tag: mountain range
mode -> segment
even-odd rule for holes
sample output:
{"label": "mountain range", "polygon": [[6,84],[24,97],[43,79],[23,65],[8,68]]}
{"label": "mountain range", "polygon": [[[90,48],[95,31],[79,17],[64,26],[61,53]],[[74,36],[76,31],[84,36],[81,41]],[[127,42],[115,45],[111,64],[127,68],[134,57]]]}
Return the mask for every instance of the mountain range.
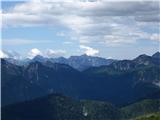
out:
{"label": "mountain range", "polygon": [[132,60],[115,60],[89,56],[85,55],[79,56],[73,56],[67,59],[62,57],[58,58],[46,58],[42,56],[37,56],[32,59],[19,60],[11,58],[5,58],[1,59],[1,102],[2,120],[67,120],[117,120],[140,119],[146,118],[150,119],[149,116],[153,114],[155,118],[158,118],[158,113],[160,109],[160,53],[158,52],[150,56],[144,54],[139,56]]}
{"label": "mountain range", "polygon": [[[104,101],[108,101],[118,106],[131,103],[142,98],[160,91],[160,80],[159,76],[160,70],[160,66],[159,51],[152,56],[141,55],[136,58],[132,60],[116,60],[109,64],[96,67],[92,66],[85,70],[81,71],[67,64],[63,63],[54,62],[50,60],[43,60],[44,58],[40,56],[37,56],[31,60],[26,64],[21,65],[17,65],[5,59],[1,59],[2,77],[2,82],[1,80],[2,88],[2,106],[15,103],[40,97],[47,95],[53,92],[62,93],[65,95],[70,96],[76,99],[87,99]],[[79,62],[86,64],[80,58],[84,59],[88,58],[99,59],[100,58],[95,58],[83,55],[84,56],[72,57],[77,59],[72,63],[77,62],[78,65]]]}
{"label": "mountain range", "polygon": [[115,61],[116,60],[111,59],[107,59],[99,57],[89,56],[85,54],[84,55],[78,56],[72,56],[68,58],[61,57],[55,58],[50,58],[44,57],[40,55],[35,56],[33,59],[25,58],[27,59],[18,59],[10,58],[6,58],[4,59],[11,63],[18,65],[24,65],[28,64],[32,62],[44,62],[42,63],[49,61],[53,63],[67,64],[68,65],[80,71],[82,71],[91,67],[96,67],[104,65],[108,65]]}

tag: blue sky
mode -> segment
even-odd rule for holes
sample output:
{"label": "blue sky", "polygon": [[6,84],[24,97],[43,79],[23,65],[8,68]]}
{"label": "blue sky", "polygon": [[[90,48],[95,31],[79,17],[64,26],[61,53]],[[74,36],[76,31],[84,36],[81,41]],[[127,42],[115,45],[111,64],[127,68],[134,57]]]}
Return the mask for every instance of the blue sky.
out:
{"label": "blue sky", "polygon": [[159,33],[159,26],[160,18],[159,7],[157,2],[115,2],[106,2],[105,0],[97,1],[83,1],[79,0],[75,1],[71,0],[69,2],[65,2],[62,0],[56,0],[56,2],[52,2],[49,0],[41,0],[37,1],[33,0],[29,2],[2,2],[2,49],[5,51],[14,51],[24,56],[30,55],[32,57],[39,54],[49,57],[56,56],[63,56],[67,57],[73,55],[78,55],[85,54],[95,56],[99,56],[107,58],[122,59],[131,59],[141,54],[146,54],[151,55],[159,50],[159,44],[160,40]]}

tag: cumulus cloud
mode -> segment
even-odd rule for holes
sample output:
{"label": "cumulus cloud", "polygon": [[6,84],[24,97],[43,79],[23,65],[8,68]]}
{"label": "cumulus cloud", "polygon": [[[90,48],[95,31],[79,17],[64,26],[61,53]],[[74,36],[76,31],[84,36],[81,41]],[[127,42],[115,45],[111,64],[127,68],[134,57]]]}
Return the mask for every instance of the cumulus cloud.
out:
{"label": "cumulus cloud", "polygon": [[22,59],[22,57],[18,52],[9,50],[10,51],[5,51],[9,58],[18,59]]}
{"label": "cumulus cloud", "polygon": [[45,53],[45,56],[50,58],[51,57],[58,57],[63,56],[67,53],[66,52],[65,50],[57,50],[47,49]]}
{"label": "cumulus cloud", "polygon": [[152,34],[150,37],[151,40],[155,40],[160,42],[160,34],[158,34],[154,33],[156,34]]}
{"label": "cumulus cloud", "polygon": [[4,51],[0,50],[0,58],[11,58],[21,60],[19,59],[29,58],[31,59],[38,55],[49,58],[53,58],[58,57],[65,56],[67,52],[64,50],[60,50],[62,49],[58,50],[48,49],[41,51],[37,48],[34,48],[28,51],[30,52],[27,53],[23,53],[23,56],[17,52],[16,51],[6,50],[8,51],[4,50],[2,50]]}
{"label": "cumulus cloud", "polygon": [[43,55],[41,51],[39,49],[35,48],[34,48],[30,50],[28,54],[28,58],[32,58],[31,59],[36,56],[39,55]]}
{"label": "cumulus cloud", "polygon": [[89,56],[94,56],[94,55],[99,53],[99,50],[95,49],[92,48],[84,45],[80,45],[80,48],[85,50],[85,54]]}
{"label": "cumulus cloud", "polygon": [[[138,33],[144,34],[148,34],[145,38],[146,39],[152,40],[153,39],[148,32],[144,31],[142,27],[137,23],[147,23],[146,26],[150,27],[149,24],[153,23],[154,30],[155,28],[156,30],[160,21],[159,10],[159,1],[126,1],[114,2],[103,0],[73,0],[66,1],[62,0],[57,0],[53,2],[50,0],[34,0],[20,4],[19,4],[8,10],[2,12],[2,18],[3,26],[11,27],[18,26],[22,27],[46,25],[52,26],[56,26],[58,25],[63,26],[67,28],[71,31],[69,36],[75,39],[79,40],[79,42],[83,44],[87,44],[93,42],[100,43],[104,43],[113,45],[122,44],[131,44],[135,42],[140,39],[145,39]],[[61,32],[60,36],[65,36]],[[113,37],[110,36],[115,36]]]}
{"label": "cumulus cloud", "polygon": [[10,51],[6,51],[0,50],[0,58],[9,58],[18,59],[22,59],[22,57],[18,52],[9,50]]}
{"label": "cumulus cloud", "polygon": [[9,56],[1,50],[0,51],[0,58],[8,58]]}
{"label": "cumulus cloud", "polygon": [[44,57],[52,58],[53,57],[58,57],[63,56],[67,53],[66,52],[65,50],[59,50],[47,49],[42,52],[38,49],[36,48],[31,49],[28,53],[28,58],[32,58],[31,59],[36,56],[39,55],[43,56]]}

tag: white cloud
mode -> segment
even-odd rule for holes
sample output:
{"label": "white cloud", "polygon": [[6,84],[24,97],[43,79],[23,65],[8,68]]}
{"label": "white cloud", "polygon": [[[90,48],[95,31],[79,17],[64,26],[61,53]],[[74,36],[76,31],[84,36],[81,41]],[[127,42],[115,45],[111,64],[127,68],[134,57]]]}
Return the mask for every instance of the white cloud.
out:
{"label": "white cloud", "polygon": [[18,59],[22,59],[22,57],[18,52],[9,50],[10,51],[4,51],[0,50],[0,58],[9,58]]}
{"label": "white cloud", "polygon": [[40,55],[44,57],[52,58],[53,57],[58,57],[63,56],[67,53],[66,52],[65,50],[59,50],[47,49],[42,52],[38,49],[36,48],[34,48],[30,50],[28,54],[28,58],[32,58],[36,56],[36,55]]}
{"label": "white cloud", "polygon": [[34,48],[30,50],[28,54],[28,58],[32,58],[38,55],[43,55],[41,51],[39,49],[35,48]]}
{"label": "white cloud", "polygon": [[157,34],[155,33],[151,35],[150,38],[151,40],[155,40],[160,42],[160,34]]}
{"label": "white cloud", "polygon": [[8,58],[9,56],[1,50],[0,51],[0,58]]}
{"label": "white cloud", "polygon": [[[3,26],[13,27],[16,26],[26,27],[27,26],[37,26],[44,25],[55,26],[59,25],[67,28],[72,32],[68,32],[69,36],[72,38],[79,40],[80,43],[84,44],[88,44],[93,42],[100,43],[106,43],[111,45],[130,44],[137,42],[139,40],[144,38],[141,34],[147,34],[145,38],[151,40],[156,38],[155,36],[151,37],[149,32],[144,32],[143,28],[137,23],[147,23],[145,26],[149,28],[147,24],[154,23],[152,27],[157,29],[160,19],[159,12],[159,8],[158,1],[133,1],[131,2],[127,1],[111,2],[104,0],[74,0],[65,1],[63,0],[57,0],[53,2],[50,0],[32,0],[34,1],[27,2],[20,4],[16,5],[13,9],[9,9],[8,11],[2,12],[2,18]],[[63,33],[59,33],[60,37],[65,35]],[[110,36],[116,36],[113,38]]]}
{"label": "white cloud", "polygon": [[85,54],[90,56],[94,56],[94,55],[99,53],[99,50],[95,49],[92,48],[84,45],[80,45],[80,48],[85,50]]}
{"label": "white cloud", "polygon": [[8,26],[6,27],[13,26],[13,27],[20,26],[24,26],[22,27],[30,26],[34,26],[42,24],[44,21],[39,17],[41,16],[34,15],[30,15],[23,13],[4,13],[6,14],[2,14],[2,22],[3,26]]}
{"label": "white cloud", "polygon": [[23,45],[36,44],[49,43],[53,43],[53,41],[49,40],[36,40],[22,39],[2,39],[2,45],[14,46]]}
{"label": "white cloud", "polygon": [[45,53],[45,56],[50,58],[51,57],[58,57],[63,56],[67,53],[66,52],[65,50],[57,50],[47,49]]}
{"label": "white cloud", "polygon": [[23,56],[17,52],[9,50],[8,51],[4,51],[0,50],[0,58],[7,58],[20,59],[29,58],[31,59],[38,55],[45,57],[51,58],[54,57],[54,58],[57,57],[65,56],[66,55],[66,51],[64,50],[58,49],[60,50],[47,49],[42,52],[42,50],[41,52],[38,48],[35,48],[31,49],[28,53],[24,53]]}
{"label": "white cloud", "polygon": [[22,59],[22,57],[18,52],[9,50],[10,51],[5,51],[5,52],[8,56],[9,58],[18,59]]}

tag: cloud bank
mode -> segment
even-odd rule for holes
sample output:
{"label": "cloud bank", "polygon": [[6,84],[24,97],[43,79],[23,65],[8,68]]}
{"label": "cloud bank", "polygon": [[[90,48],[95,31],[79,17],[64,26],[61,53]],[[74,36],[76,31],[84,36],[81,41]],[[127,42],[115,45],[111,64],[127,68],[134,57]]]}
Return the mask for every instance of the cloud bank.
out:
{"label": "cloud bank", "polygon": [[54,58],[64,56],[67,52],[64,50],[59,50],[47,49],[42,52],[42,51],[37,48],[34,48],[30,50],[25,54],[23,56],[17,52],[9,50],[10,51],[4,51],[0,50],[0,58],[7,58],[20,59],[29,58],[31,59],[38,55],[49,58]]}
{"label": "cloud bank", "polygon": [[36,48],[34,48],[30,50],[27,54],[27,58],[30,58],[31,59],[38,55],[45,57],[51,58],[52,57],[58,57],[62,56],[66,54],[66,51],[64,50],[60,50],[46,49],[46,50],[42,52],[38,49]]}
{"label": "cloud bank", "polygon": [[70,1],[58,0],[52,2],[52,0],[34,0],[19,4],[9,9],[2,12],[2,17],[3,27],[20,27],[45,26],[55,27],[58,26],[63,26],[70,30],[70,35],[69,36],[77,40],[82,44],[91,44],[89,43],[105,44],[108,46],[112,46],[126,44],[133,44],[142,39],[160,41],[159,33],[159,24],[160,20],[159,7],[159,1],[126,1],[114,2],[103,0],[68,0]]}

